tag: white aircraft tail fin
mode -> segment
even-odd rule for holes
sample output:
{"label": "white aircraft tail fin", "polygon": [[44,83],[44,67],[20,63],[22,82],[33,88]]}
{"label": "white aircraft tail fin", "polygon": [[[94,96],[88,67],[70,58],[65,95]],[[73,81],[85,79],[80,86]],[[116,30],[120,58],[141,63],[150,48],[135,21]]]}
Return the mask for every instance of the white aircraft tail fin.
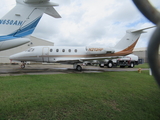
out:
{"label": "white aircraft tail fin", "polygon": [[143,29],[135,30],[131,29],[133,30],[128,30],[126,31],[126,35],[116,44],[114,48],[120,50],[122,51],[120,52],[126,52],[124,51],[129,52],[131,53],[133,50],[135,46],[138,41],[139,38],[142,33],[145,33],[145,31],[142,31],[148,29],[155,27],[156,26],[152,26],[152,27],[145,28]]}
{"label": "white aircraft tail fin", "polygon": [[0,20],[0,42],[3,41],[9,40],[17,38],[26,37],[24,36],[29,36],[33,32],[41,18],[43,14],[44,13],[45,13],[52,16],[56,18],[60,18],[60,16],[57,12],[53,7],[53,6],[57,6],[57,4],[49,2],[49,0],[16,0],[17,3],[15,7],[10,11],[1,19]]}

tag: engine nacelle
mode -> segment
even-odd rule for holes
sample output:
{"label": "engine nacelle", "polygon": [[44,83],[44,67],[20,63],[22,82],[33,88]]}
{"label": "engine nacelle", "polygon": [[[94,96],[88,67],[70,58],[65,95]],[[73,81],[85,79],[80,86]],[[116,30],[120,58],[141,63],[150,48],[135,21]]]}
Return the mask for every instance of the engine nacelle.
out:
{"label": "engine nacelle", "polygon": [[16,47],[27,43],[30,42],[30,39],[26,38],[16,38],[18,39],[9,40],[0,42],[0,51],[3,50],[4,50]]}

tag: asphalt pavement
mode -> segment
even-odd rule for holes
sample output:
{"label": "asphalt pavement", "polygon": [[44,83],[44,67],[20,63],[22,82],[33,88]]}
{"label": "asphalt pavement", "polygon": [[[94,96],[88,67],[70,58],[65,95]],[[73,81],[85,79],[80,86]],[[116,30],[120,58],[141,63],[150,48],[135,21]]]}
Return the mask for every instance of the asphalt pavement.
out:
{"label": "asphalt pavement", "polygon": [[[34,75],[51,74],[60,74],[77,73],[96,73],[108,71],[136,71],[139,69],[137,68],[117,68],[119,67],[113,68],[106,68],[108,67],[101,68],[98,66],[83,66],[83,70],[81,71],[75,71],[77,70],[73,69],[73,65],[69,65],[53,64],[37,64],[25,65],[27,66],[23,69],[21,69],[20,65],[16,64],[15,65],[7,64],[1,64],[0,67],[0,76],[8,76],[25,75]],[[147,69],[142,69],[142,71],[145,70],[149,70]]]}

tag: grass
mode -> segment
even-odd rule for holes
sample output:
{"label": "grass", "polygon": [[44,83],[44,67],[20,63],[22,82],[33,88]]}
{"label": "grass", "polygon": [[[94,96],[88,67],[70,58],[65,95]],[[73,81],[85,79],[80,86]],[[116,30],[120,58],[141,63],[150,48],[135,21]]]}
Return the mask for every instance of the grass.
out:
{"label": "grass", "polygon": [[144,64],[135,65],[135,68],[149,68],[149,64],[147,63],[142,63]]}
{"label": "grass", "polygon": [[5,77],[0,77],[0,120],[63,120],[61,119],[70,120],[134,120],[160,120],[160,114],[159,112],[160,108],[160,90],[158,86],[155,82],[152,76],[149,76],[149,71],[142,71],[142,73],[140,74],[136,72],[115,72],[93,73],[69,74],[42,75],[11,76]]}

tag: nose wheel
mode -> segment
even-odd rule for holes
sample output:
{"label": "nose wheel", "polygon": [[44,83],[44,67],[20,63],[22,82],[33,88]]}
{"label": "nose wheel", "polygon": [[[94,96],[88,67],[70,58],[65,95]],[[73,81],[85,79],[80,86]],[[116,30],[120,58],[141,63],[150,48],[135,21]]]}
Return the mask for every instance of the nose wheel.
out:
{"label": "nose wheel", "polygon": [[21,67],[20,65],[21,69],[24,69],[26,64],[25,62],[22,62]]}

